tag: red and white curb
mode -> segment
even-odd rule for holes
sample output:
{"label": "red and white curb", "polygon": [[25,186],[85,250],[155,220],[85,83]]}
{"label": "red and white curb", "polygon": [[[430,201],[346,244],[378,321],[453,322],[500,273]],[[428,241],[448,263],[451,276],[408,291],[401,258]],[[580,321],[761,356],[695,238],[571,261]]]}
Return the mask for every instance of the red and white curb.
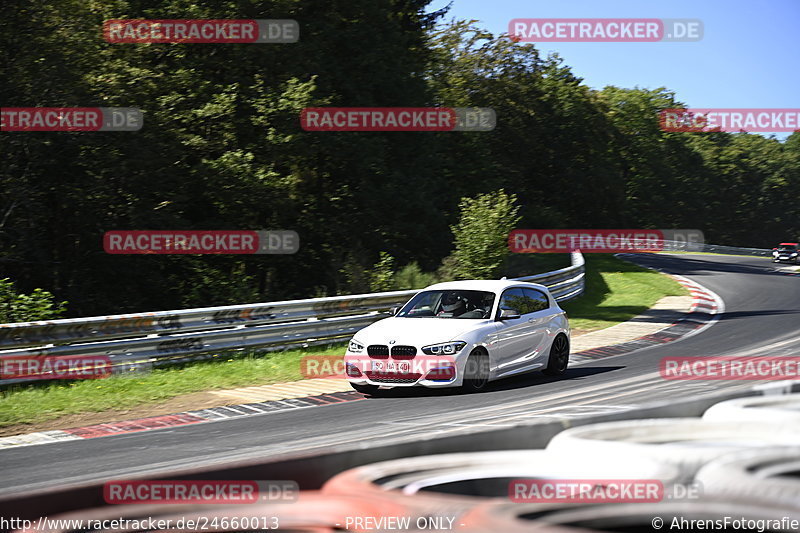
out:
{"label": "red and white curb", "polygon": [[[679,275],[671,274],[666,274],[674,279],[688,290],[692,296],[693,302],[690,310],[690,314],[695,313],[708,316],[704,319],[702,318],[698,321],[703,325],[685,336],[691,336],[701,332],[709,327],[719,320],[725,309],[725,303],[719,295],[707,288],[689,279]],[[691,321],[697,319],[690,316],[685,319]]]}
{"label": "red and white curb", "polygon": [[79,437],[62,430],[49,430],[51,431],[37,432],[33,433],[0,438],[0,449],[7,448],[33,445],[79,439]]}
{"label": "red and white curb", "polygon": [[[354,391],[346,391],[296,398],[222,406],[188,412],[94,425],[63,430],[54,430],[0,438],[0,450],[25,446],[94,438],[170,428],[225,419],[265,414],[292,409],[321,406],[337,403],[364,400],[364,396]],[[692,336],[706,329],[715,323],[724,309],[724,303],[718,295],[701,285],[684,277],[665,273],[689,290],[692,296],[692,304],[688,316],[659,331],[627,342],[576,352],[570,356],[570,365],[578,364],[627,353],[651,346],[660,345]]]}
{"label": "red and white curb", "polygon": [[[705,330],[718,321],[725,308],[723,299],[711,290],[683,276],[672,274],[644,265],[638,265],[658,271],[673,278],[690,292],[692,299],[692,303],[689,312],[679,320],[656,332],[628,341],[606,346],[579,351],[570,355],[570,366],[575,366],[610,357],[627,354],[640,349],[657,346],[691,337]],[[631,260],[623,255],[623,259]]]}
{"label": "red and white curb", "polygon": [[264,414],[294,409],[320,406],[366,399],[363,395],[354,391],[330,393],[305,397],[216,407],[194,411],[79,427],[62,430],[53,430],[0,438],[0,450],[7,448],[93,438],[141,432],[215,421],[225,419]]}
{"label": "red and white curb", "polygon": [[773,267],[771,270],[779,274],[794,276],[800,276],[800,267]]}

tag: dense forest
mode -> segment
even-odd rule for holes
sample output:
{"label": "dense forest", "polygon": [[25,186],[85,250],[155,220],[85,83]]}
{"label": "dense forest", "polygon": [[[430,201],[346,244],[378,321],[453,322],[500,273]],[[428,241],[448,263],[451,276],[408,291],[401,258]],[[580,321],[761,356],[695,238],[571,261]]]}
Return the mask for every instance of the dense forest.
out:
{"label": "dense forest", "polygon": [[[713,243],[762,247],[800,237],[800,131],[783,141],[747,133],[666,133],[659,129],[658,110],[688,106],[667,88],[590,88],[569,69],[569,58],[543,57],[534,45],[487,33],[473,22],[450,20],[445,12],[429,12],[427,0],[4,0],[0,9],[2,72],[0,103],[8,107],[131,106],[144,111],[144,128],[135,132],[3,132],[0,136],[0,278],[10,278],[21,291],[42,288],[69,302],[69,317],[341,294],[368,290],[363,273],[390,256],[398,267],[416,261],[424,271],[435,271],[450,254],[461,200],[501,189],[515,195],[522,228],[698,228]],[[109,255],[103,251],[103,233],[123,229],[291,229],[301,236],[301,250],[293,255]],[[101,35],[103,20],[120,18],[295,19],[300,23],[300,41],[292,44],[109,44]],[[366,107],[492,107],[498,125],[492,132],[306,132],[298,119],[304,107]]]}

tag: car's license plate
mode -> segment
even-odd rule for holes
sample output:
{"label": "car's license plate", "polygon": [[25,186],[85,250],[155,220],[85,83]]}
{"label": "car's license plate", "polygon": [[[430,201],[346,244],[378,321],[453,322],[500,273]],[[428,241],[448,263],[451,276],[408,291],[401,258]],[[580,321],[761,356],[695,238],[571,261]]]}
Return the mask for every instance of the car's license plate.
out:
{"label": "car's license plate", "polygon": [[372,361],[372,371],[375,372],[400,373],[410,373],[410,363],[406,361]]}

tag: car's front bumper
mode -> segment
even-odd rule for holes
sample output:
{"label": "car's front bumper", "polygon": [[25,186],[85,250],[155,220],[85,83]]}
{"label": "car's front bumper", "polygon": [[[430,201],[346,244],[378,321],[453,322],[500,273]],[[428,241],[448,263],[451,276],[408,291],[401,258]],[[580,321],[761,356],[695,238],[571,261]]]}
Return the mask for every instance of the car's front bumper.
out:
{"label": "car's front bumper", "polygon": [[441,388],[456,387],[461,386],[462,378],[457,377],[457,378],[451,381],[435,381],[422,379],[412,382],[394,382],[370,379],[368,378],[348,378],[348,382],[355,384],[364,384],[380,386],[389,388],[412,387]]}
{"label": "car's front bumper", "polygon": [[[463,380],[463,372],[466,365],[466,358],[467,347],[455,356],[441,357],[439,363],[435,356],[418,355],[411,359],[373,358],[362,353],[354,354],[348,350],[344,356],[347,378],[350,383],[364,385],[374,385],[391,388],[400,387],[413,387],[442,388],[462,386]],[[395,363],[402,361],[414,362],[417,357],[424,357],[425,364],[420,364],[420,360],[417,360],[417,368],[412,364],[412,369],[409,373],[391,372],[375,372],[369,369],[365,369],[365,365],[370,366],[372,361],[391,361]],[[432,371],[439,369],[448,369],[452,369],[451,374],[444,378],[434,379],[428,379]],[[351,376],[348,365],[357,367],[360,376]]]}

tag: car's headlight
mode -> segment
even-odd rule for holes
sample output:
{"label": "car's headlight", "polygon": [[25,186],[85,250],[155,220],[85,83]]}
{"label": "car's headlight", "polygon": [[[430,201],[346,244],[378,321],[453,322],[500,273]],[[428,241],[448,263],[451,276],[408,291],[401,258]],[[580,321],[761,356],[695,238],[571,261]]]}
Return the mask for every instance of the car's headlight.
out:
{"label": "car's headlight", "polygon": [[358,353],[364,350],[364,346],[362,344],[355,340],[351,340],[349,343],[349,347],[348,348],[350,352]]}
{"label": "car's headlight", "polygon": [[774,256],[778,256],[779,254],[779,252],[777,251],[773,251],[772,255]]}
{"label": "car's headlight", "polygon": [[460,341],[452,341],[454,342],[443,343],[427,346],[422,348],[423,353],[429,355],[453,355],[459,352],[466,346],[466,342]]}
{"label": "car's headlight", "polygon": [[798,255],[798,254],[799,253],[795,252],[793,253],[792,253],[790,257],[794,257]]}

